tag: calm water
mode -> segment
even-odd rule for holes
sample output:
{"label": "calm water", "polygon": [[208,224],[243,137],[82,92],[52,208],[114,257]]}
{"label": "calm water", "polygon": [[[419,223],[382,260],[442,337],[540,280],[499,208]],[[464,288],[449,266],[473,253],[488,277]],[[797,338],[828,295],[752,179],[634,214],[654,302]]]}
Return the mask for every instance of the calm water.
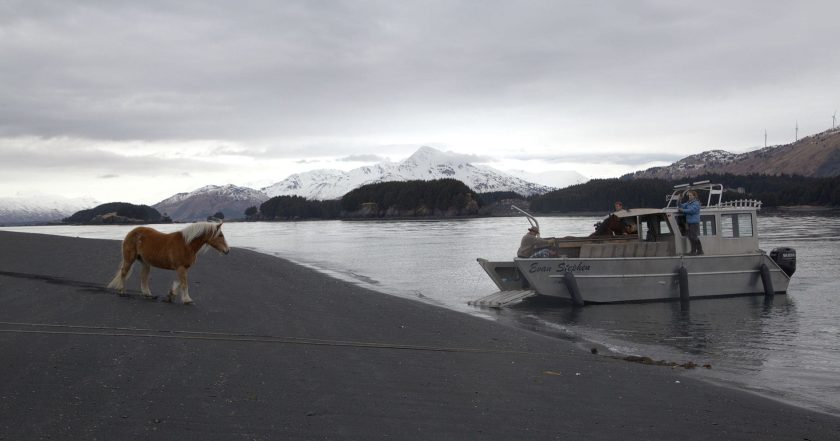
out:
{"label": "calm water", "polygon": [[[713,368],[696,370],[696,375],[815,409],[840,415],[840,301],[836,277],[840,264],[840,217],[831,214],[765,214],[760,218],[761,244],[766,251],[778,246],[793,246],[798,252],[797,270],[786,295],[776,295],[772,305],[765,305],[762,296],[693,301],[689,312],[681,312],[678,303],[602,305],[576,309],[563,304],[529,301],[499,311],[470,307],[467,302],[497,290],[476,262],[476,258],[511,259],[528,224],[524,217],[438,221],[381,221],[359,222],[321,221],[286,223],[229,223],[224,226],[230,246],[248,248],[296,261],[331,275],[387,293],[413,298],[572,341],[586,348],[595,346],[622,354],[648,356],[657,360],[711,364]],[[83,237],[121,239],[131,227],[117,226],[51,226],[47,227],[12,227],[3,229]],[[545,236],[579,235],[591,231],[595,217],[543,217],[539,219]],[[180,225],[158,226],[167,232],[182,229]]]}

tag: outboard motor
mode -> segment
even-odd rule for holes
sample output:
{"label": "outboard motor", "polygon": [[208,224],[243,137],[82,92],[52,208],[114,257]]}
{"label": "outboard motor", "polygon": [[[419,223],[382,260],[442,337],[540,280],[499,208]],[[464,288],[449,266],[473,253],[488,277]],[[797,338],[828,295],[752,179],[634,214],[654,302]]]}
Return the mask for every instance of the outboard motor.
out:
{"label": "outboard motor", "polygon": [[793,275],[796,269],[796,253],[795,249],[788,247],[782,247],[771,250],[770,257],[790,278]]}

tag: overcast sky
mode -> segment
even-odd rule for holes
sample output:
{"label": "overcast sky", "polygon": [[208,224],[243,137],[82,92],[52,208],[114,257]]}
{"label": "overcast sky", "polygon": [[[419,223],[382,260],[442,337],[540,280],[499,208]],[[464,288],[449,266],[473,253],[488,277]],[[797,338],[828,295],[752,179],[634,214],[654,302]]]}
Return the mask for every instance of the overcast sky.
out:
{"label": "overcast sky", "polygon": [[424,145],[477,157],[497,169],[575,170],[589,177],[612,177],[714,148],[740,152],[763,147],[765,130],[769,146],[793,142],[798,124],[800,137],[832,128],[832,117],[840,108],[840,7],[839,1],[520,1],[313,1],[0,1],[0,197],[39,193],[153,204],[173,194],[209,184],[232,184],[261,188],[297,172],[323,168],[349,169],[386,159],[399,161]]}

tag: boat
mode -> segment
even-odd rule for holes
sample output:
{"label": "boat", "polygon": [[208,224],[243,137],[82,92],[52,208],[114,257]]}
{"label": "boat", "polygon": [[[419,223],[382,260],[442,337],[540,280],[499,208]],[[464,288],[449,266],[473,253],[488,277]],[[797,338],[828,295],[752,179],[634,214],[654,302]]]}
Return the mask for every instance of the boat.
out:
{"label": "boat", "polygon": [[[789,247],[774,248],[769,254],[760,249],[757,216],[762,205],[761,201],[746,199],[723,202],[724,188],[722,184],[702,181],[676,185],[666,199],[664,208],[642,208],[624,209],[611,213],[603,223],[596,224],[596,233],[585,237],[550,238],[551,257],[514,258],[510,261],[490,261],[479,257],[478,262],[500,290],[470,303],[477,306],[502,306],[533,296],[543,296],[565,299],[577,305],[592,304],[664,301],[748,295],[762,295],[769,297],[777,293],[786,293],[790,280],[796,269],[796,250]],[[705,255],[691,255],[684,215],[678,210],[688,191],[695,191],[701,203],[700,238]],[[608,220],[617,220],[627,227],[622,233],[602,235],[596,234]],[[533,215],[517,207],[511,207],[527,217],[531,225],[539,228],[539,223]]]}

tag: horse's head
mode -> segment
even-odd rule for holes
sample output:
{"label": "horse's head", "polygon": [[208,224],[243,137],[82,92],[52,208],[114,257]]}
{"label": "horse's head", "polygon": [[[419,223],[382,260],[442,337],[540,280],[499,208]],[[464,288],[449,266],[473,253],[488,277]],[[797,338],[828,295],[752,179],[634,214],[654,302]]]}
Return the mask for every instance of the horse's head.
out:
{"label": "horse's head", "polygon": [[223,254],[227,254],[231,251],[227,243],[224,235],[221,229],[223,222],[214,226],[211,237],[206,243],[219,252]]}

